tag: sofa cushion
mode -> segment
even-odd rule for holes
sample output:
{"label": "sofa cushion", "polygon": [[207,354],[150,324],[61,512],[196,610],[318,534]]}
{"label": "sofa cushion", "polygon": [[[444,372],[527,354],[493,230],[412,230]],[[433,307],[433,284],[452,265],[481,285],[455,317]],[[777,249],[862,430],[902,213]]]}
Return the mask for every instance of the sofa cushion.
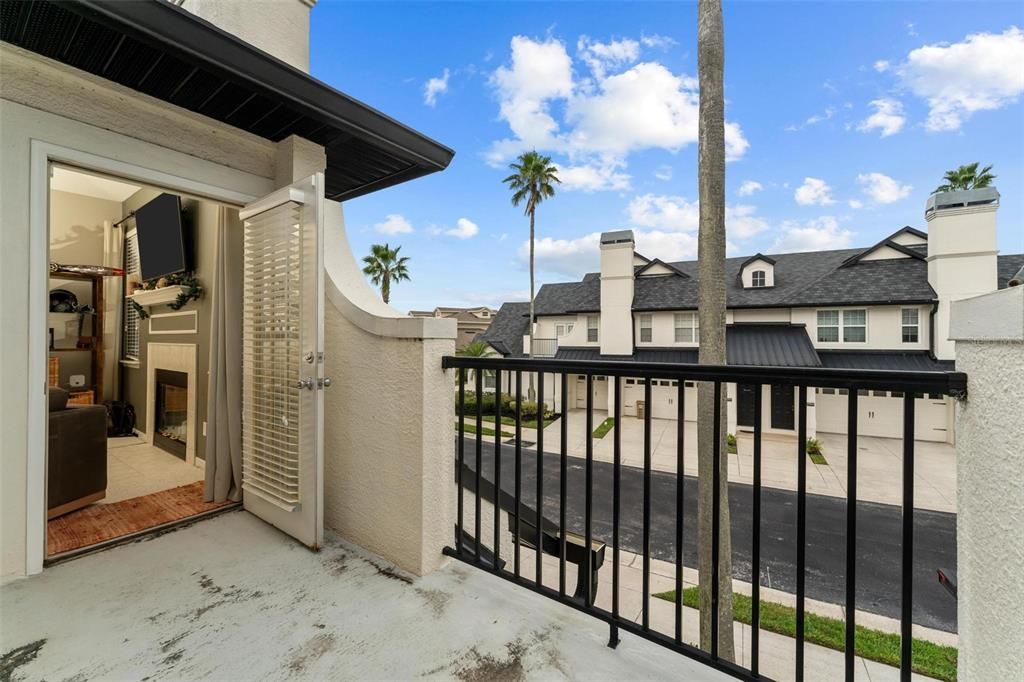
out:
{"label": "sofa cushion", "polygon": [[66,409],[69,398],[69,393],[60,387],[50,386],[48,390],[49,408],[48,408],[50,412],[63,410]]}

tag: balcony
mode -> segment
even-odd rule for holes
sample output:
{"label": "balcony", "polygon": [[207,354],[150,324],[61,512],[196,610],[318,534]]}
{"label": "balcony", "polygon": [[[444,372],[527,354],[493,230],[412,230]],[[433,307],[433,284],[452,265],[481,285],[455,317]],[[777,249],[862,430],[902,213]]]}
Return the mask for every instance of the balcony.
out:
{"label": "balcony", "polygon": [[[552,358],[557,354],[558,346],[558,338],[537,338],[532,341],[531,356],[537,358]],[[529,343],[529,336],[525,336],[524,348],[531,347]]]}

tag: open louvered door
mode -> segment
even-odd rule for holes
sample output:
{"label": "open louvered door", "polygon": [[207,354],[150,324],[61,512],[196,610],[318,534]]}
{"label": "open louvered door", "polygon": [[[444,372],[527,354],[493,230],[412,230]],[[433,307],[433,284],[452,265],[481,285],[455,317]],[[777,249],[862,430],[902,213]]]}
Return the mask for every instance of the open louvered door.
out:
{"label": "open louvered door", "polygon": [[322,253],[324,201],[323,175],[319,173],[246,206],[240,213],[244,226],[242,480],[244,508],[314,549],[323,544],[323,297]]}

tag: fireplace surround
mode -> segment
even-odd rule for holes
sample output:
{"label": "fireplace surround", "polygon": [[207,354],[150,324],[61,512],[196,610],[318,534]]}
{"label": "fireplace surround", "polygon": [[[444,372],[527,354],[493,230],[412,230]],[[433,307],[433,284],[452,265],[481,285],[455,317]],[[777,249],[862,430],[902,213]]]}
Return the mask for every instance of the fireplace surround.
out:
{"label": "fireplace surround", "polygon": [[[147,369],[147,382],[146,439],[150,444],[166,449],[181,458],[180,452],[174,452],[160,444],[158,433],[157,404],[160,381],[157,376],[165,376],[166,371],[183,375],[186,390],[184,420],[178,412],[173,416],[171,432],[176,435],[182,434],[185,448],[183,460],[189,464],[196,464],[196,453],[197,427],[201,422],[197,417],[197,392],[199,388],[197,373],[197,344],[158,342],[149,342],[147,346],[145,362]],[[172,389],[181,387],[171,385],[172,400],[180,400],[181,395]],[[174,443],[164,443],[170,447],[176,447]],[[174,408],[180,408],[180,403],[175,403]],[[160,399],[167,399],[167,393]]]}
{"label": "fireplace surround", "polygon": [[156,387],[154,399],[154,430],[153,439],[154,445],[185,461],[189,436],[188,407],[188,393],[195,388],[188,386],[188,374],[179,371],[163,369],[156,369],[155,374]]}

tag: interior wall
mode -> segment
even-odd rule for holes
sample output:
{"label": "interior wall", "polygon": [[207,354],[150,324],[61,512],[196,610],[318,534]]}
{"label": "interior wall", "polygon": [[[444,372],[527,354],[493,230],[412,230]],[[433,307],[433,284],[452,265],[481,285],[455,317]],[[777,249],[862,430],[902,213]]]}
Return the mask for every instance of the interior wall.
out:
{"label": "interior wall", "polygon": [[[212,282],[215,259],[216,232],[218,225],[219,204],[182,197],[183,225],[193,244],[193,267],[196,275],[204,289],[203,295],[196,301],[190,301],[181,311],[197,311],[197,334],[168,334],[150,335],[148,318],[140,321],[140,351],[138,367],[125,366],[123,372],[124,399],[135,407],[137,430],[145,430],[149,405],[146,404],[148,375],[147,346],[148,342],[195,344],[197,348],[197,373],[200,385],[195,387],[198,424],[194,425],[193,431],[196,442],[196,457],[205,458],[206,437],[203,432],[207,413],[211,316],[212,304],[208,288]],[[159,190],[144,188],[127,199],[122,206],[124,211],[136,210],[160,194]],[[155,305],[148,308],[150,314],[174,312],[168,305]],[[236,238],[241,242],[242,232],[240,228],[235,231]]]}
{"label": "interior wall", "polygon": [[[122,203],[53,189],[50,193],[50,260],[62,264],[104,265],[105,221],[116,222],[122,215]],[[96,380],[91,375],[91,351],[69,353],[51,353],[60,359],[59,384],[67,389],[71,375],[84,374],[88,385]],[[73,346],[77,339],[78,327],[77,316],[56,314],[50,314],[48,320],[50,327],[55,329],[56,347]],[[63,280],[55,277],[50,279],[50,289],[61,288],[75,293],[79,305],[93,304],[90,283],[77,280]],[[113,398],[115,388],[110,381],[117,358],[108,338],[104,338],[104,394],[96,397],[97,402]],[[111,278],[104,279],[104,296],[118,295]],[[92,319],[86,318],[82,334],[93,334]],[[67,336],[61,341],[62,327]]]}

